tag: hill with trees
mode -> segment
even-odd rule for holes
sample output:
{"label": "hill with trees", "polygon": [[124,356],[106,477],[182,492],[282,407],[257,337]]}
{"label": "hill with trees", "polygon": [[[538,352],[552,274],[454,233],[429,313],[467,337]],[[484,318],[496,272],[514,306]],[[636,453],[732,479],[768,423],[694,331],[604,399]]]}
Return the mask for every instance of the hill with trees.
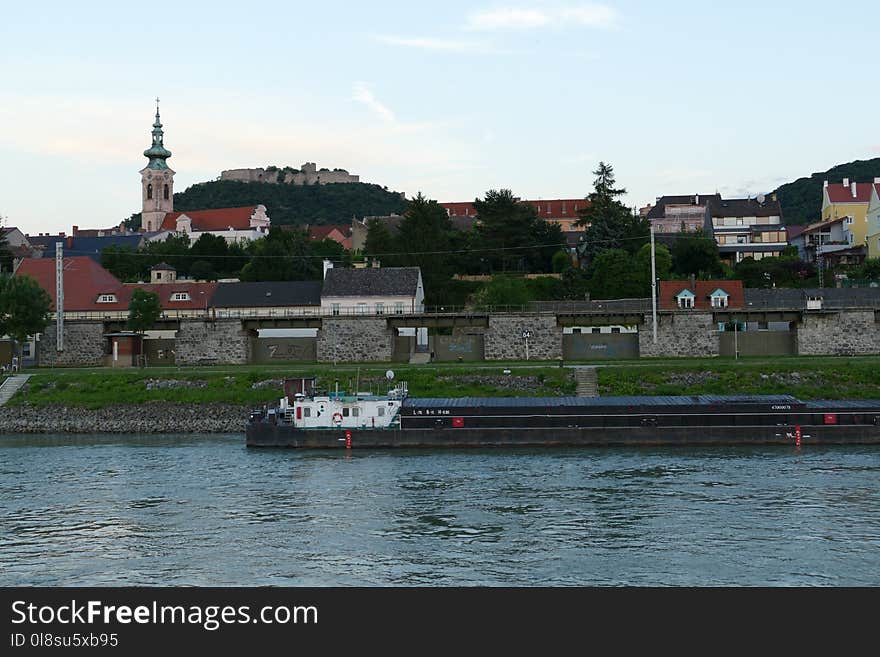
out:
{"label": "hill with trees", "polygon": [[[394,192],[375,184],[359,183],[338,183],[322,185],[281,185],[272,183],[217,180],[192,185],[183,192],[174,194],[174,211],[203,210],[264,204],[273,225],[315,225],[349,223],[353,217],[400,214],[406,210],[408,203],[401,193]],[[135,214],[125,222],[132,230],[140,227],[140,214]]]}
{"label": "hill with trees", "polygon": [[780,186],[775,192],[782,207],[783,221],[786,225],[800,225],[812,223],[820,220],[821,216],[823,181],[827,180],[831,183],[840,183],[844,177],[854,182],[872,182],[875,177],[880,177],[880,157],[868,160],[859,160],[844,164],[837,165],[824,172],[817,173]]}

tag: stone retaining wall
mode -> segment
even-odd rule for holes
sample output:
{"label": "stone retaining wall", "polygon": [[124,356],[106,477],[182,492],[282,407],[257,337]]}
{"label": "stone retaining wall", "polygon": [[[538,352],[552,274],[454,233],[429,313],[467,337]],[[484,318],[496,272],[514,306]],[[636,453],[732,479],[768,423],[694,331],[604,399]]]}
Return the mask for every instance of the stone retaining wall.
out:
{"label": "stone retaining wall", "polygon": [[522,337],[523,331],[529,331],[528,346],[528,360],[553,360],[562,357],[562,327],[558,326],[555,315],[511,315],[509,316],[489,316],[489,329],[485,333],[484,351],[486,360],[526,360],[526,340]]}
{"label": "stone retaining wall", "polygon": [[57,340],[56,324],[53,320],[45,329],[38,344],[38,362],[40,366],[47,367],[82,366],[103,366],[104,354],[104,327],[102,321],[90,322],[78,322],[69,320],[64,323],[64,349],[60,352],[56,350]]}
{"label": "stone retaining wall", "polygon": [[249,360],[249,332],[242,329],[241,320],[219,320],[208,322],[201,320],[181,320],[179,329],[176,334],[175,345],[175,363],[182,365],[219,364],[246,364]]}
{"label": "stone retaining wall", "polygon": [[322,327],[317,334],[317,362],[383,362],[392,361],[394,330],[388,328],[385,317],[325,317],[322,321]]}
{"label": "stone retaining wall", "polygon": [[656,345],[653,341],[652,316],[646,314],[644,323],[639,326],[639,356],[660,357],[719,356],[719,345],[718,328],[711,313],[687,311],[658,315],[658,335]]}
{"label": "stone retaining wall", "polygon": [[797,327],[797,353],[804,355],[859,355],[880,353],[880,325],[875,319],[875,314],[873,310],[865,311],[843,311],[836,313],[811,314],[806,311]]}

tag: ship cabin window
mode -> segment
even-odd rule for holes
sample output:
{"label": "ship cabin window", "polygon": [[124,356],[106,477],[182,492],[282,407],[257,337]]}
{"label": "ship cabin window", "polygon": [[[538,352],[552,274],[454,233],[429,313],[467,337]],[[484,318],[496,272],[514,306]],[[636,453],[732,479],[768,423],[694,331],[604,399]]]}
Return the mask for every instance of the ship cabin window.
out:
{"label": "ship cabin window", "polygon": [[379,407],[378,408],[378,415],[379,417],[383,417],[385,414],[385,408],[381,406]]}
{"label": "ship cabin window", "polygon": [[360,413],[359,414],[360,409],[358,407],[354,407],[353,409],[352,407],[352,416],[355,417],[359,417]]}
{"label": "ship cabin window", "polygon": [[350,409],[346,407],[342,409],[342,413],[343,417],[349,417],[350,413]]}
{"label": "ship cabin window", "polygon": [[307,406],[303,406],[303,417],[308,418],[311,416],[311,408]]}
{"label": "ship cabin window", "polygon": [[677,307],[684,309],[689,309],[694,307],[694,303],[695,295],[690,290],[686,289],[680,292],[676,295]]}

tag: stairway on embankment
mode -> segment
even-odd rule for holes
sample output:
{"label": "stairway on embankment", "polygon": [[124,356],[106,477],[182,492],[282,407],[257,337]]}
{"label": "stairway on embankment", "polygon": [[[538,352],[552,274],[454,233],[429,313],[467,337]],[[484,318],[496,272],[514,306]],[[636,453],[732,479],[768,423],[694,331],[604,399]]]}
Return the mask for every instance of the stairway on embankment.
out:
{"label": "stairway on embankment", "polygon": [[598,397],[597,371],[595,367],[577,367],[573,369],[576,383],[576,395],[579,397]]}
{"label": "stairway on embankment", "polygon": [[29,374],[19,374],[17,375],[9,376],[0,387],[0,406],[5,405],[20,388],[27,382],[31,375]]}

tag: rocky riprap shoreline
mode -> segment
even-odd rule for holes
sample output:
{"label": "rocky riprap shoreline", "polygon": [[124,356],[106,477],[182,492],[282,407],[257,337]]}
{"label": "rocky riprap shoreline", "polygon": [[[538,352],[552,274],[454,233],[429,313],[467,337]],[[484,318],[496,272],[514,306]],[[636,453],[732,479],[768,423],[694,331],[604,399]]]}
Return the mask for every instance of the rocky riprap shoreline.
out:
{"label": "rocky riprap shoreline", "polygon": [[184,404],[165,402],[148,402],[135,405],[116,405],[93,409],[71,406],[10,406],[0,408],[0,433],[138,433],[142,434],[181,433],[243,433],[251,407],[218,403]]}

